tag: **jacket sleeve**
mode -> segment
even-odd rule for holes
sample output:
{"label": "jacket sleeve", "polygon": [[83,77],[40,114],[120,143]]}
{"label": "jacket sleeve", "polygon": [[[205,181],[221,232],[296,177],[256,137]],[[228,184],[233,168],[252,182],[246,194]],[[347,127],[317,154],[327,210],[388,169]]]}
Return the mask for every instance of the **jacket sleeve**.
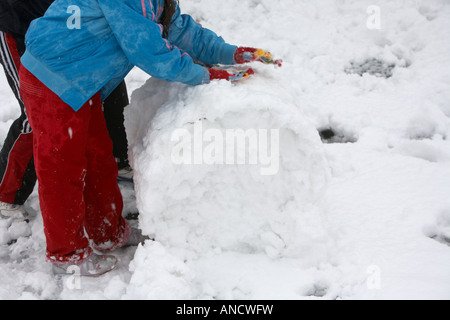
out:
{"label": "jacket sleeve", "polygon": [[177,9],[172,19],[168,40],[173,44],[189,53],[193,58],[202,62],[212,64],[221,64],[230,65],[235,64],[234,55],[237,47],[226,43],[222,38],[218,36],[212,31],[203,27],[199,24],[195,22],[191,16],[185,14],[181,15],[180,10],[177,4]]}
{"label": "jacket sleeve", "polygon": [[[193,59],[184,51],[175,46],[171,45],[167,40],[162,38],[162,28],[156,21],[152,21],[151,16],[150,8],[142,7],[145,1],[135,0],[97,0],[107,21],[121,48],[131,63],[142,69],[150,75],[157,78],[180,82],[192,85],[197,85],[205,82],[209,82],[209,75],[208,70],[194,63]],[[147,11],[151,18],[145,16]]]}

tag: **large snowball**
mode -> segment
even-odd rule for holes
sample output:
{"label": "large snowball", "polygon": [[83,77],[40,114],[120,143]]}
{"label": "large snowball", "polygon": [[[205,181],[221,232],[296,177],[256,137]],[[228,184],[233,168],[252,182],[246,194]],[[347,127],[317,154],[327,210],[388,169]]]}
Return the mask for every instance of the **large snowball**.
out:
{"label": "large snowball", "polygon": [[134,92],[131,105],[126,113],[129,140],[135,173],[137,202],[142,230],[164,245],[175,248],[186,249],[194,253],[204,253],[210,250],[231,250],[241,252],[266,252],[270,257],[310,255],[309,261],[322,258],[326,250],[325,232],[321,210],[315,206],[315,200],[328,180],[327,168],[320,139],[316,129],[301,112],[301,108],[287,89],[272,87],[267,78],[271,76],[270,71],[252,79],[238,83],[216,82],[204,86],[192,87],[151,78],[142,88]]}

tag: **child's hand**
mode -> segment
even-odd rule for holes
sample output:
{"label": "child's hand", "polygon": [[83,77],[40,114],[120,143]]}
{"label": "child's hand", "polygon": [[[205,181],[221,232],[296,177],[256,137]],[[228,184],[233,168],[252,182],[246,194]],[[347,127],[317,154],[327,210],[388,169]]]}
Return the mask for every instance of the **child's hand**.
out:
{"label": "child's hand", "polygon": [[235,58],[236,63],[240,64],[249,63],[247,62],[257,61],[261,62],[265,64],[274,64],[281,68],[283,61],[281,60],[274,60],[273,55],[269,52],[262,49],[259,49],[247,47],[239,47],[236,51],[234,55],[234,60]]}
{"label": "child's hand", "polygon": [[210,78],[210,80],[220,80],[235,81],[248,78],[249,76],[254,74],[254,73],[253,69],[249,68],[249,69],[245,71],[226,70],[211,68],[207,70],[209,70]]}

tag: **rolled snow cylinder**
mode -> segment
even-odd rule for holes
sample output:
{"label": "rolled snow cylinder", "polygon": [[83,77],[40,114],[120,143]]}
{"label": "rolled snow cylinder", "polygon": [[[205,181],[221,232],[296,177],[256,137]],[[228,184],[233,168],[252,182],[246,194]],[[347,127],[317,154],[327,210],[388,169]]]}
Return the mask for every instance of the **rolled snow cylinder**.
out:
{"label": "rolled snow cylinder", "polygon": [[265,79],[256,79],[237,86],[223,81],[204,86],[193,87],[151,78],[143,87],[134,92],[131,103],[126,112],[126,124],[135,175],[137,205],[140,212],[140,224],[144,233],[153,237],[164,245],[186,249],[202,255],[209,250],[231,250],[241,252],[263,252],[274,257],[283,256],[292,257],[309,254],[313,257],[307,261],[320,260],[326,253],[326,234],[321,209],[314,204],[329,179],[329,174],[320,137],[315,127],[302,112],[288,90],[273,86]]}

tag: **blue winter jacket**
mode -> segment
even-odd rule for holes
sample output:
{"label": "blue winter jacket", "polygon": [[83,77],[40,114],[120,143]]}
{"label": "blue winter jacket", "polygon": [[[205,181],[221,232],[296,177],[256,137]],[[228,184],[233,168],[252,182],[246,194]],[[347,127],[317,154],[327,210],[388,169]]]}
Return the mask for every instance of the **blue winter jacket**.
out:
{"label": "blue winter jacket", "polygon": [[237,47],[228,44],[214,33],[198,24],[188,15],[181,15],[178,5],[173,17],[167,40],[162,37],[162,26],[160,22],[164,0],[56,0],[43,17],[32,22],[26,36],[26,51],[21,60],[23,65],[51,90],[76,111],[80,109],[94,94],[100,91],[104,100],[136,65],[153,77],[195,85],[209,82],[209,74],[207,69],[194,63],[193,59],[212,64],[234,64],[233,56]]}

